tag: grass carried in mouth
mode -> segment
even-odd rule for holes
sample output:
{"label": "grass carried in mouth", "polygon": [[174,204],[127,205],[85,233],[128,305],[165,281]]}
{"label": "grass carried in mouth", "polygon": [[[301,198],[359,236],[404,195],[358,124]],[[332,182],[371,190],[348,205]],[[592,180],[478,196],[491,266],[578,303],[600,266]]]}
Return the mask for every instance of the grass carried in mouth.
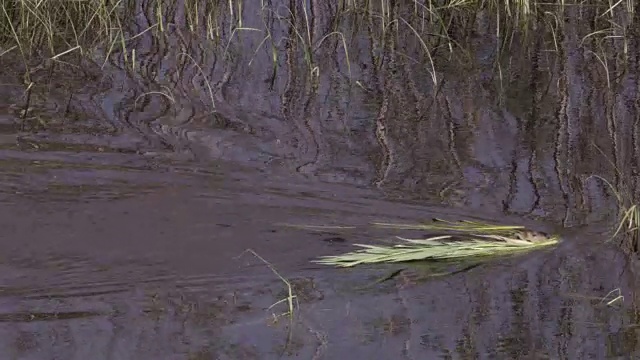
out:
{"label": "grass carried in mouth", "polygon": [[355,244],[362,249],[340,255],[322,257],[314,261],[316,263],[341,267],[351,267],[362,264],[393,263],[423,260],[431,260],[435,261],[472,259],[496,257],[517,254],[550,247],[556,245],[561,239],[557,236],[531,231],[519,226],[507,226],[467,221],[451,222],[438,219],[434,219],[434,224],[425,224],[411,225],[387,223],[375,223],[374,225],[401,229],[434,230],[452,233],[419,239],[397,238],[403,242],[392,246],[382,245]]}
{"label": "grass carried in mouth", "polygon": [[498,225],[464,220],[455,222],[434,218],[432,224],[401,224],[391,223],[373,222],[374,226],[384,227],[398,229],[421,230],[450,231],[468,233],[479,233],[487,235],[493,234],[498,235],[507,235],[526,229],[522,226]]}

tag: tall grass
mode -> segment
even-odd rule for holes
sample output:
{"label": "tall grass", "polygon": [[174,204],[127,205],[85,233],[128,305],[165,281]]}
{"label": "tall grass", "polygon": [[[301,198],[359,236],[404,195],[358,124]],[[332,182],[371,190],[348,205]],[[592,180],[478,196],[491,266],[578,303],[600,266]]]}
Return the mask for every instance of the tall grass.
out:
{"label": "tall grass", "polygon": [[[597,8],[601,18],[611,24],[611,29],[621,28],[614,23],[615,15],[623,11],[634,13],[634,2],[630,0],[610,2],[571,2],[564,0],[537,2],[526,0],[424,0],[400,4],[385,0],[349,0],[341,3],[334,24],[339,24],[345,16],[355,15],[369,19],[370,26],[377,27],[383,40],[389,31],[408,31],[407,41],[415,39],[424,53],[424,62],[434,83],[439,82],[435,53],[443,49],[452,54],[455,49],[462,50],[462,46],[450,34],[453,27],[460,26],[462,17],[472,19],[482,10],[496,17],[497,50],[502,54],[510,38],[509,31],[527,31],[531,19],[556,19],[548,23],[554,38],[566,7],[591,6]],[[125,29],[141,4],[133,0],[103,0],[81,1],[59,0],[0,0],[0,56],[17,51],[26,64],[35,56],[61,61],[67,55],[75,53],[85,54],[97,46],[106,46],[108,56],[117,46],[128,61],[135,56],[135,49],[127,49],[127,42],[141,34],[127,37]],[[227,19],[229,37],[225,50],[238,31],[247,30],[262,32],[264,39],[261,44],[270,43],[274,65],[279,58],[275,47],[283,40],[274,39],[265,22],[264,29],[248,27],[243,19],[247,7],[243,0],[187,0],[181,4],[172,6],[182,6],[187,30],[211,40],[219,41],[221,36],[221,18]],[[317,75],[321,71],[316,63],[315,54],[327,39],[336,38],[344,52],[349,73],[350,67],[348,44],[351,40],[336,26],[325,34],[314,34],[310,24],[317,9],[310,8],[318,5],[302,2],[289,9],[287,2],[260,2],[259,10],[263,18],[273,18],[293,30],[293,38],[286,40],[301,43],[302,54],[311,74]],[[147,5],[154,14],[149,29],[142,29],[143,33],[153,28],[158,29],[156,36],[163,34],[171,19],[164,18],[171,12],[165,11],[166,3],[156,0]],[[609,30],[604,39],[616,39],[626,32]],[[602,49],[597,49],[598,60],[606,67],[606,57]],[[585,39],[605,33],[595,32],[586,36]]]}
{"label": "tall grass", "polygon": [[11,0],[0,0],[0,45],[18,50],[23,58],[27,59],[36,54],[47,57],[56,58],[72,51],[82,51],[93,46],[98,42],[113,41],[115,37],[122,36],[119,23],[124,17],[122,1],[99,0],[95,1]]}
{"label": "tall grass", "polygon": [[[66,1],[62,0],[0,0],[0,44],[5,49],[16,49],[26,57],[43,48],[48,49],[48,54],[41,55],[53,57],[72,50],[81,52],[100,43],[113,43],[124,39],[123,25],[134,8],[141,4],[131,0]],[[526,26],[531,19],[544,15],[552,15],[558,19],[566,7],[574,6],[594,6],[600,9],[600,17],[613,23],[614,15],[622,10],[632,14],[635,9],[633,1],[602,2],[598,1],[586,2],[559,0],[543,2],[534,2],[527,0],[426,0],[400,5],[387,0],[374,1],[364,0],[351,0],[342,3],[340,14],[367,14],[383,32],[391,29],[394,22],[402,23],[417,37],[427,57],[431,57],[430,46],[434,42],[427,39],[447,40],[447,47],[454,45],[448,35],[453,18],[468,15],[472,17],[480,11],[488,10],[496,16],[500,24],[497,31]],[[219,17],[227,17],[230,30],[246,28],[242,17],[246,7],[243,0],[188,0],[177,6],[182,6],[188,30],[195,33],[200,31],[209,38],[220,36]],[[299,4],[297,9],[291,9],[284,4],[261,1],[260,11],[264,13],[279,14],[279,20],[285,22],[295,21],[294,27],[295,35],[303,44],[304,55],[310,66],[313,66],[313,48],[319,46],[328,36],[337,35],[346,51],[345,35],[335,30],[322,38],[314,40],[310,25],[312,14],[306,3]],[[156,24],[151,25],[163,32],[168,22],[164,17],[163,2],[156,0],[148,6],[154,9]]]}

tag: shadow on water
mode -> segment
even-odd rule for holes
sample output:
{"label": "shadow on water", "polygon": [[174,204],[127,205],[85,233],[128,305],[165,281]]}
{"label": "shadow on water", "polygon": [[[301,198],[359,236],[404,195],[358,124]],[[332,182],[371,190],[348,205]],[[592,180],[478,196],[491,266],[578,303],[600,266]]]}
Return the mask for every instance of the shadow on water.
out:
{"label": "shadow on water", "polygon": [[[20,75],[21,62],[10,53],[2,55],[3,64],[14,71],[0,72],[0,271],[0,350],[4,358],[193,359],[337,358],[416,359],[530,359],[637,358],[637,281],[631,260],[608,240],[616,209],[615,199],[603,184],[586,178],[595,173],[637,193],[639,115],[637,15],[616,10],[607,15],[598,7],[567,7],[562,14],[542,7],[523,32],[512,26],[507,15],[490,8],[471,13],[448,8],[429,13],[426,8],[382,1],[386,8],[358,8],[353,3],[245,2],[203,3],[194,18],[192,0],[164,6],[131,0],[125,6],[126,48],[103,48],[82,59],[49,62],[33,71],[27,108]],[[482,219],[560,233],[564,240],[558,248],[485,265],[452,276],[426,279],[414,264],[337,270],[310,263],[317,256],[351,251],[353,244],[387,239],[396,234],[367,226],[372,220],[420,221],[434,217]],[[290,282],[297,303],[292,323],[286,318],[286,285],[246,249],[256,250]],[[625,300],[608,306],[602,298],[617,288]],[[333,225],[323,230],[299,229],[285,224]],[[400,268],[408,268],[387,282],[366,286]]]}

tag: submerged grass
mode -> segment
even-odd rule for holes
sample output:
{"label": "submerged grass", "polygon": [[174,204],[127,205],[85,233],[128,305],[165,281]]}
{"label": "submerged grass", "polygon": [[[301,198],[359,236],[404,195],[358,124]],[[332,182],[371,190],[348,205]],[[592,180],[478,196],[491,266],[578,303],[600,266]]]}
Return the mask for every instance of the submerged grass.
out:
{"label": "submerged grass", "polygon": [[384,245],[377,245],[355,244],[363,249],[344,254],[333,256],[326,256],[314,261],[316,263],[341,267],[351,267],[362,264],[391,263],[425,260],[457,260],[485,258],[517,254],[556,245],[560,240],[558,236],[529,231],[519,226],[509,226],[467,221],[452,222],[436,219],[433,224],[423,224],[413,225],[386,223],[377,223],[373,225],[404,229],[448,231],[453,234],[433,236],[423,239],[411,239],[398,237],[403,243],[388,246]]}

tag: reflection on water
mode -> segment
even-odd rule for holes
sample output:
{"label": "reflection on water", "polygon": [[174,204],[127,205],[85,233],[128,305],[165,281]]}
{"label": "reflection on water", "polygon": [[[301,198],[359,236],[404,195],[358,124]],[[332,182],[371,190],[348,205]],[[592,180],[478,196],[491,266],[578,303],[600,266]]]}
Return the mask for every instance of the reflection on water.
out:
{"label": "reflection on water", "polygon": [[[635,278],[626,257],[605,241],[617,204],[604,184],[586,177],[596,174],[637,196],[639,105],[635,27],[621,7],[605,14],[597,7],[567,7],[562,14],[543,7],[526,32],[518,31],[500,11],[486,10],[470,16],[449,8],[427,13],[421,6],[382,2],[361,13],[348,4],[278,2],[207,4],[190,1],[161,5],[130,1],[135,14],[128,23],[127,54],[115,47],[104,67],[87,59],[35,71],[30,107],[26,113],[16,71],[0,72],[0,92],[0,245],[0,352],[10,358],[200,359],[339,358],[349,355],[359,358],[596,358],[637,356]],[[556,250],[482,266],[454,276],[423,281],[415,267],[379,287],[361,288],[398,267],[338,270],[311,265],[309,259],[350,250],[352,244],[387,239],[392,235],[365,226],[375,220],[419,221],[433,217],[467,217],[514,223],[561,233],[567,239]],[[292,325],[282,316],[287,287],[267,266],[243,251],[250,247],[266,258],[290,281],[298,303]],[[284,224],[353,225],[348,229],[313,231],[280,226]],[[608,307],[601,298],[618,287],[625,301]],[[162,13],[165,31],[146,31]],[[197,22],[186,9],[201,4]]]}

